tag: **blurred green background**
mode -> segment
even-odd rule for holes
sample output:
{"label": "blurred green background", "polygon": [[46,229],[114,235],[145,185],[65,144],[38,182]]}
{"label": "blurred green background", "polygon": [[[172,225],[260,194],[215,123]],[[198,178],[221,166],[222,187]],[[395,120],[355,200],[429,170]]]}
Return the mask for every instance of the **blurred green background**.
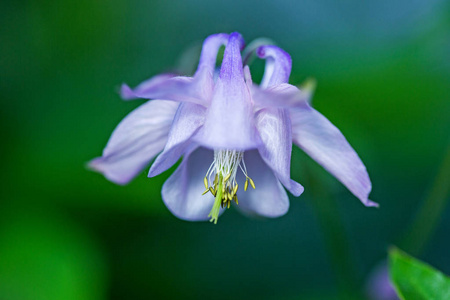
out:
{"label": "blurred green background", "polygon": [[[261,299],[363,299],[371,271],[385,260],[389,245],[394,244],[450,274],[450,210],[446,205],[449,178],[441,175],[436,184],[449,145],[450,119],[450,2],[441,0],[355,1],[310,0],[306,1],[233,1],[187,0],[150,1],[138,0],[22,1],[2,0],[0,4],[0,95],[2,102],[0,113],[1,134],[0,239],[0,299],[166,299],[170,298]],[[250,219],[231,209],[222,216],[218,224],[184,222],[172,216],[161,201],[160,190],[170,171],[150,180],[146,177],[147,169],[132,183],[123,187],[112,184],[100,175],[86,170],[85,163],[100,154],[114,128],[123,117],[143,102],[122,102],[117,92],[122,81],[134,85],[153,75],[180,66],[179,56],[212,33],[240,31],[248,43],[258,37],[269,37],[291,54],[293,61],[292,84],[299,84],[309,76],[316,78],[319,84],[312,104],[341,130],[360,155],[370,174],[373,186],[371,199],[381,204],[379,209],[367,209],[339,183],[297,148],[293,150],[292,177],[306,187],[301,198],[291,198],[291,209],[286,216],[274,220]],[[252,70],[255,78],[261,78],[263,62],[256,62]],[[415,223],[424,203],[430,203],[421,220]],[[430,227],[420,236],[423,223]],[[434,186],[439,193],[429,196]]]}

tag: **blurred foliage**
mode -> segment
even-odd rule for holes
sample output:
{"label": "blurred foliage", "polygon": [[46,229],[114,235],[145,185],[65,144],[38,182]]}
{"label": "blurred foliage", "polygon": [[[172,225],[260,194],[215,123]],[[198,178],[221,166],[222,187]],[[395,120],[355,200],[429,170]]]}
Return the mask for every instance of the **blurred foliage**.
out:
{"label": "blurred foliage", "polygon": [[[89,1],[0,1],[0,76],[2,161],[0,176],[0,299],[126,299],[171,298],[196,299],[202,297],[228,298],[331,299],[349,295],[357,299],[370,270],[385,257],[388,245],[402,239],[425,201],[449,142],[450,124],[450,2],[443,0],[339,2],[328,0],[289,1],[218,1],[196,0],[142,1]],[[306,187],[301,198],[291,198],[291,210],[285,217],[272,220],[258,220],[245,218],[232,209],[223,216],[217,225],[183,222],[172,216],[161,202],[160,188],[171,171],[151,180],[146,177],[146,170],[128,186],[120,187],[85,169],[85,162],[99,155],[115,125],[141,102],[121,102],[116,91],[123,81],[135,85],[154,74],[179,67],[185,72],[194,65],[180,57],[185,50],[198,51],[198,45],[209,33],[240,31],[248,43],[259,36],[270,38],[291,54],[293,61],[291,83],[298,84],[310,76],[318,79],[313,105],[341,129],[367,166],[373,185],[372,200],[380,203],[380,209],[366,209],[348,191],[297,148],[293,149],[292,176]],[[442,204],[421,257],[450,274],[449,240],[450,210]],[[250,67],[256,82],[262,76],[263,62],[256,59]],[[339,278],[339,271],[347,264],[352,266],[352,275]],[[340,236],[331,239],[327,236],[337,228]],[[325,203],[313,190],[325,192]],[[337,284],[351,290],[344,293]],[[326,215],[334,217],[330,224]]]}
{"label": "blurred foliage", "polygon": [[389,251],[390,263],[390,275],[398,293],[402,299],[415,300],[442,299],[450,299],[450,278],[429,266],[415,259],[403,252],[395,248],[394,248]]}
{"label": "blurred foliage", "polygon": [[35,300],[43,299],[47,300],[58,299],[78,300],[105,299],[105,288],[107,276],[105,262],[97,246],[88,235],[75,225],[62,218],[49,209],[33,211],[18,211],[11,208],[7,211],[3,211],[2,226],[0,233],[0,299]]}

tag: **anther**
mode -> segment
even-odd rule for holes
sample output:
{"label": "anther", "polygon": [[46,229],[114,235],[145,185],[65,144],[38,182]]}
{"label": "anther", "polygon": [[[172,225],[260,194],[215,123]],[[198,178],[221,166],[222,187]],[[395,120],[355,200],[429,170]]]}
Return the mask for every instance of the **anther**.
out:
{"label": "anther", "polygon": [[253,189],[255,189],[255,185],[252,179],[250,177],[248,178]]}
{"label": "anther", "polygon": [[214,160],[208,170],[204,179],[204,183],[206,190],[203,194],[204,195],[209,192],[215,197],[215,201],[210,213],[208,216],[211,217],[211,222],[217,223],[218,218],[221,208],[230,208],[232,200],[237,204],[238,204],[237,192],[239,187],[236,181],[236,176],[239,169],[240,169],[245,177],[244,191],[246,191],[250,184],[254,190],[256,188],[253,180],[248,175],[244,160],[244,153],[240,151],[236,150],[223,149],[214,151]]}
{"label": "anther", "polygon": [[224,178],[224,182],[227,182],[231,176],[231,173],[230,173]]}
{"label": "anther", "polygon": [[233,195],[236,194],[236,193],[238,189],[238,184],[235,185],[237,186],[235,186],[233,191]]}

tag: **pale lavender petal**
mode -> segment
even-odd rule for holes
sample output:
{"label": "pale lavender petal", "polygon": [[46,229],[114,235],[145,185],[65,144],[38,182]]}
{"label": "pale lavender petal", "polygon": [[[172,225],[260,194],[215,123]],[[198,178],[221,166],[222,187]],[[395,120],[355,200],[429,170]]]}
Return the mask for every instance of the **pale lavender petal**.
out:
{"label": "pale lavender petal", "polygon": [[112,134],[103,152],[102,157],[96,158],[89,162],[88,166],[92,169],[101,173],[111,181],[120,184],[126,184],[138,174],[146,166],[150,163],[151,159],[159,153],[164,148],[175,113],[179,104],[171,101],[154,100],[141,105],[120,122]]}
{"label": "pale lavender petal", "polygon": [[212,208],[214,203],[214,197],[209,193],[202,195],[205,189],[203,181],[207,171],[214,158],[213,151],[199,148],[185,158],[177,169],[164,184],[162,190],[162,197],[169,210],[177,217],[184,220],[194,221],[209,220],[208,215]]}
{"label": "pale lavender petal", "polygon": [[194,77],[183,77],[179,76],[175,77],[171,74],[166,74],[158,75],[138,85],[135,89],[131,89],[128,85],[123,84],[121,90],[122,97],[126,100],[138,98],[153,99],[157,98],[181,102],[189,102],[199,104],[207,107],[211,98],[214,84],[213,77],[216,59],[219,48],[228,41],[228,34],[216,34],[210,36],[204,41],[198,69]]}
{"label": "pale lavender petal", "polygon": [[255,85],[251,86],[252,95],[255,106],[262,108],[267,107],[292,108],[292,107],[301,106],[303,102],[309,101],[311,94],[300,90],[296,87],[292,85],[286,83],[282,83],[266,88],[268,89],[263,89]]}
{"label": "pale lavender petal", "polygon": [[151,167],[148,177],[153,177],[163,172],[169,168],[180,159],[181,155],[183,155],[191,143],[191,139],[197,132],[202,125],[203,125],[205,113],[205,108],[199,105],[188,103],[182,103],[179,108],[175,116],[164,151],[159,155]]}
{"label": "pale lavender petal", "polygon": [[176,76],[175,74],[165,73],[166,74],[161,74],[154,76],[138,85],[133,91],[128,85],[124,84],[122,85],[121,90],[121,96],[124,100],[128,100],[140,98],[144,98],[139,96],[139,95],[143,93],[148,89],[158,85],[165,82],[167,80]]}
{"label": "pale lavender petal", "polygon": [[333,124],[322,115],[311,107],[306,102],[300,107],[290,110],[293,131],[292,132],[294,144],[296,144],[342,183],[357,197],[367,206],[378,206],[378,204],[369,200],[368,196],[371,190],[371,182],[365,167],[361,160],[342,134]]}
{"label": "pale lavender petal", "polygon": [[254,214],[272,218],[284,215],[289,210],[289,199],[286,192],[272,171],[264,162],[256,150],[245,151],[244,158],[248,174],[254,181],[256,188],[256,190],[249,186],[246,192],[243,188],[243,183],[245,182],[245,178],[241,172],[238,173],[237,179],[240,186],[237,193],[239,205],[237,207],[245,212],[249,214]]}
{"label": "pale lavender petal", "polygon": [[225,49],[224,55],[220,71],[220,79],[224,81],[230,81],[233,83],[234,81],[241,82],[243,77],[243,67],[241,55],[240,51],[244,48],[245,44],[243,37],[238,32],[234,32],[229,35],[227,46]]}
{"label": "pale lavender petal", "polygon": [[269,87],[283,83],[287,83],[291,72],[292,62],[290,55],[279,47],[270,45],[258,47],[257,54],[260,58],[266,59],[265,72],[262,81],[260,85],[263,89]]}
{"label": "pale lavender petal", "polygon": [[298,88],[287,83],[290,75],[292,62],[290,55],[280,48],[276,46],[265,46],[259,47],[257,51],[258,56],[266,59],[266,64],[263,79],[260,86],[252,85],[250,88],[255,106],[259,108],[270,107],[288,108],[301,105],[301,103],[310,99],[311,95],[298,89]]}
{"label": "pale lavender petal", "polygon": [[259,142],[254,125],[253,109],[250,94],[244,79],[242,61],[240,51],[244,44],[241,36],[237,33],[231,33],[225,50],[219,78],[216,83],[213,96],[205,122],[204,129],[197,142],[207,147],[212,148],[243,149],[256,148]]}
{"label": "pale lavender petal", "polygon": [[261,37],[263,38],[258,38],[249,43],[245,48],[242,53],[242,56],[244,65],[248,65],[252,62],[256,55],[256,50],[260,47],[262,46],[273,45],[276,43],[269,38],[265,38]]}
{"label": "pale lavender petal", "polygon": [[211,75],[213,75],[215,70],[217,55],[219,50],[222,45],[226,45],[228,41],[229,35],[224,33],[220,33],[218,34],[213,34],[206,38],[203,44],[202,50],[198,67],[197,73],[203,69],[208,70]]}
{"label": "pale lavender petal", "polygon": [[256,125],[263,143],[258,149],[261,156],[265,162],[273,171],[284,186],[295,196],[300,196],[304,189],[300,184],[290,179],[290,168],[292,145],[292,137],[290,117],[288,111],[284,109],[272,108],[267,108],[258,112],[256,119]]}
{"label": "pale lavender petal", "polygon": [[153,78],[146,81],[134,89],[132,89],[125,84],[122,85],[121,94],[124,99],[144,98],[145,99],[161,99],[182,102],[188,102],[207,106],[212,88],[212,81],[206,76],[199,76],[194,78],[177,76],[178,77],[162,78]]}

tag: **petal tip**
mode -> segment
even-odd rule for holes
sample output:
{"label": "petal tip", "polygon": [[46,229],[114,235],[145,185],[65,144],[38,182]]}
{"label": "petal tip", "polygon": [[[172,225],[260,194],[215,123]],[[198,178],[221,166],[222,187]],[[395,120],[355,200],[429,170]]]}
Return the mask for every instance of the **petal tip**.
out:
{"label": "petal tip", "polygon": [[128,100],[136,98],[136,97],[132,89],[126,84],[122,84],[121,87],[120,91],[120,95],[124,100]]}
{"label": "petal tip", "polygon": [[97,157],[86,163],[85,166],[88,170],[102,174],[105,178],[114,183],[118,185],[123,185],[121,186],[128,184],[133,178],[126,177],[118,175],[115,173],[110,171],[107,167],[107,163],[105,163],[103,157]]}
{"label": "petal tip", "polygon": [[85,163],[86,170],[87,169],[91,171],[102,173],[101,163],[102,157],[97,157]]}
{"label": "petal tip", "polygon": [[149,171],[147,177],[150,178],[154,177],[160,174],[162,172],[155,171],[155,167],[154,169],[153,164]]}
{"label": "petal tip", "polygon": [[259,58],[264,58],[266,54],[265,50],[265,46],[261,46],[257,48],[256,53]]}
{"label": "petal tip", "polygon": [[379,208],[379,204],[368,199],[364,200],[366,201],[362,201],[365,206],[368,207],[372,207]]}
{"label": "petal tip", "polygon": [[241,51],[245,48],[245,42],[242,36],[239,32],[232,32],[229,36],[229,40],[236,39],[238,41],[239,47]]}
{"label": "petal tip", "polygon": [[302,193],[303,195],[304,190],[304,187],[300,185],[300,187],[298,191],[295,195],[297,197],[299,197]]}
{"label": "petal tip", "polygon": [[291,180],[290,186],[289,190],[293,196],[298,197],[304,192],[304,187],[300,184],[295,181]]}

